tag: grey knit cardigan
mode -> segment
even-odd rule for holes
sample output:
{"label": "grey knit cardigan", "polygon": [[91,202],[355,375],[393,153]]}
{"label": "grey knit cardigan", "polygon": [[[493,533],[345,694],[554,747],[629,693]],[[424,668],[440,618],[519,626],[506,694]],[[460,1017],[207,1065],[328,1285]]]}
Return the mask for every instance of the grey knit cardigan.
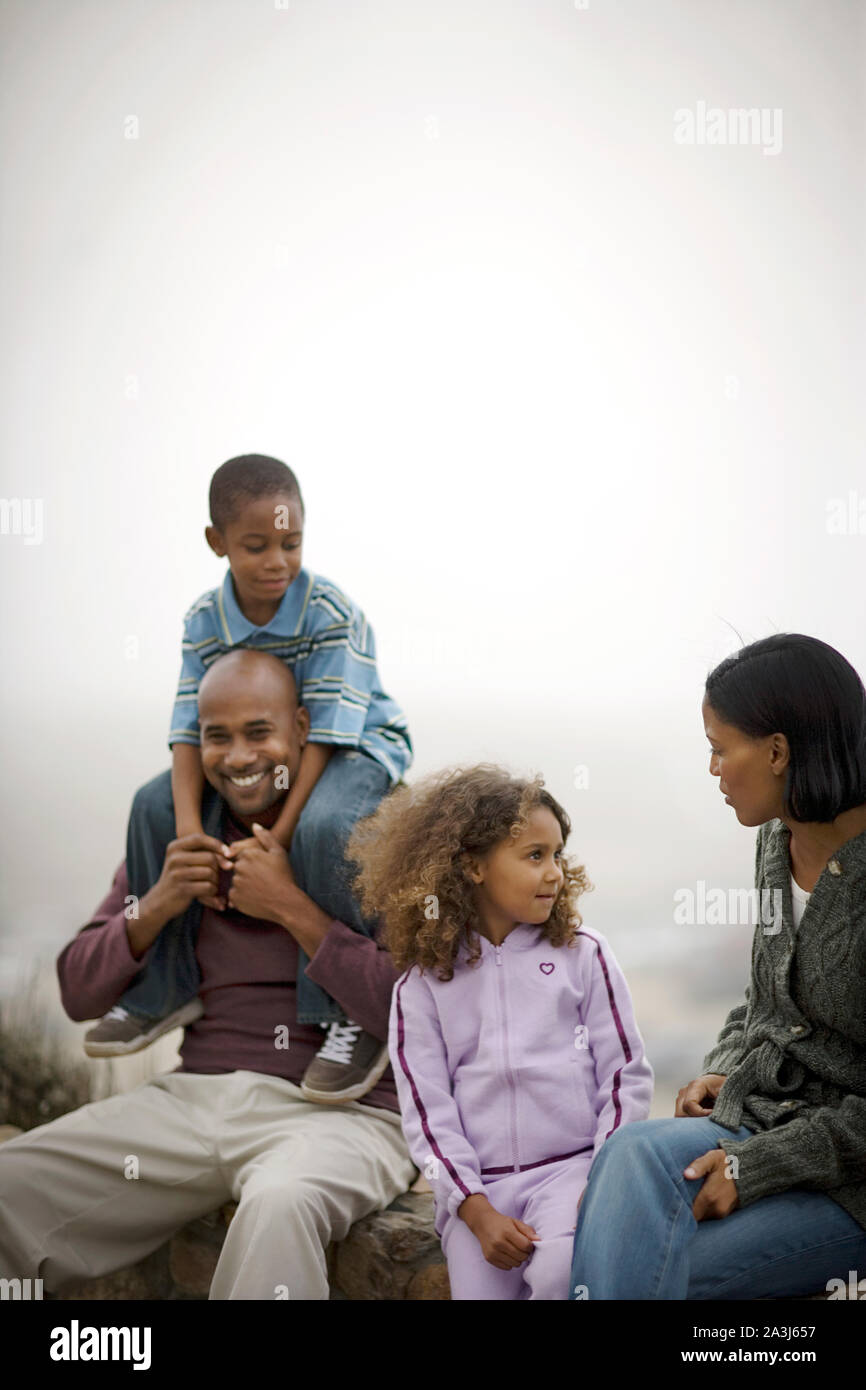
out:
{"label": "grey knit cardigan", "polygon": [[744,1125],[756,1132],[746,1140],[719,1139],[718,1146],[739,1160],[734,1174],[741,1208],[767,1195],[797,1188],[826,1192],[866,1230],[866,830],[845,843],[828,862],[816,883],[798,929],[793,926],[788,827],[776,819],[760,827],[757,841],[755,889],[780,890],[782,909],[781,929],[758,918],[752,949],[751,979],[743,1002],[729,1013],[715,1046],[703,1060],[702,1072],[724,1074],[727,1078],[713,1106],[712,1118],[728,1130]]}

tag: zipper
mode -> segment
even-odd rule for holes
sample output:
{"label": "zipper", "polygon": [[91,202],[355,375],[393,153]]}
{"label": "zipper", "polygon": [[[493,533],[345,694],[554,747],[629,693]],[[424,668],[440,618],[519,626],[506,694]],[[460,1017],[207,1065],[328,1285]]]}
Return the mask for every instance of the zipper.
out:
{"label": "zipper", "polygon": [[[496,976],[500,982],[499,995],[502,1030],[503,1049],[506,1065],[506,1074],[510,1090],[510,1109],[513,1171],[519,1171],[516,1113],[516,1085],[511,1065],[508,1044],[505,984],[504,975]],[[497,967],[502,967],[502,945],[494,947]]]}

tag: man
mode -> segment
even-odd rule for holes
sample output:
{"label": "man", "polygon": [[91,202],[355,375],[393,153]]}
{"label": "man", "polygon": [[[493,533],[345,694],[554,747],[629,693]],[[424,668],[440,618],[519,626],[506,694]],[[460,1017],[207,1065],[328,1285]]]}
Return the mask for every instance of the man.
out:
{"label": "man", "polygon": [[325,1249],[364,1214],[384,1207],[411,1184],[415,1173],[401,1130],[395,1084],[390,1066],[363,1100],[331,1105],[307,1102],[297,1084],[321,1043],[321,1029],[294,1021],[298,947],[309,956],[308,974],[373,1036],[385,1041],[395,969],[378,943],[331,919],[296,885],[286,853],[269,832],[296,772],[309,723],[287,666],[269,654],[240,649],[215,661],[201,684],[199,700],[204,776],[225,803],[220,839],[200,834],[170,843],[158,883],[130,906],[125,866],[120,866],[108,897],[57,960],[63,1005],[76,1022],[100,1016],[122,996],[163,927],[198,897],[220,902],[221,874],[232,872],[225,911],[204,907],[196,945],[204,1013],[184,1032],[180,1069],[28,1132],[0,1148],[0,1277],[40,1277],[50,1292],[72,1279],[103,1275],[142,1259],[188,1222],[231,1199],[238,1202],[209,1291],[211,1299],[328,1299]]}

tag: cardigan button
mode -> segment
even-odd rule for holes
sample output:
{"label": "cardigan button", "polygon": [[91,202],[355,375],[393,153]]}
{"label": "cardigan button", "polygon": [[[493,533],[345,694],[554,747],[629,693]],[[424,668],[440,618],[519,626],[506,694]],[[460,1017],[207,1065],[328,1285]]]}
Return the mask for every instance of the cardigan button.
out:
{"label": "cardigan button", "polygon": [[789,1108],[793,1107],[797,1103],[793,1100],[788,1099],[781,1102],[781,1108]]}
{"label": "cardigan button", "polygon": [[838,859],[832,857],[828,862],[827,866],[830,873],[835,876],[841,875],[843,871],[842,866]]}
{"label": "cardigan button", "polygon": [[805,1025],[793,1025],[790,1030],[792,1034],[796,1035],[801,1033],[805,1031]]}

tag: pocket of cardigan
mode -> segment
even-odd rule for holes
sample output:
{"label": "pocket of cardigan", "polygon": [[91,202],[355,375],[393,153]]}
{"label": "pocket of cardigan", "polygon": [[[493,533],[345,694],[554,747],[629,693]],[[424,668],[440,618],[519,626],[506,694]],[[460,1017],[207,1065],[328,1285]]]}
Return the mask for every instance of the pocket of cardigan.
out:
{"label": "pocket of cardigan", "polygon": [[782,1059],[778,1068],[775,1080],[777,1088],[784,1094],[801,1089],[806,1079],[806,1070],[803,1064],[786,1054]]}

